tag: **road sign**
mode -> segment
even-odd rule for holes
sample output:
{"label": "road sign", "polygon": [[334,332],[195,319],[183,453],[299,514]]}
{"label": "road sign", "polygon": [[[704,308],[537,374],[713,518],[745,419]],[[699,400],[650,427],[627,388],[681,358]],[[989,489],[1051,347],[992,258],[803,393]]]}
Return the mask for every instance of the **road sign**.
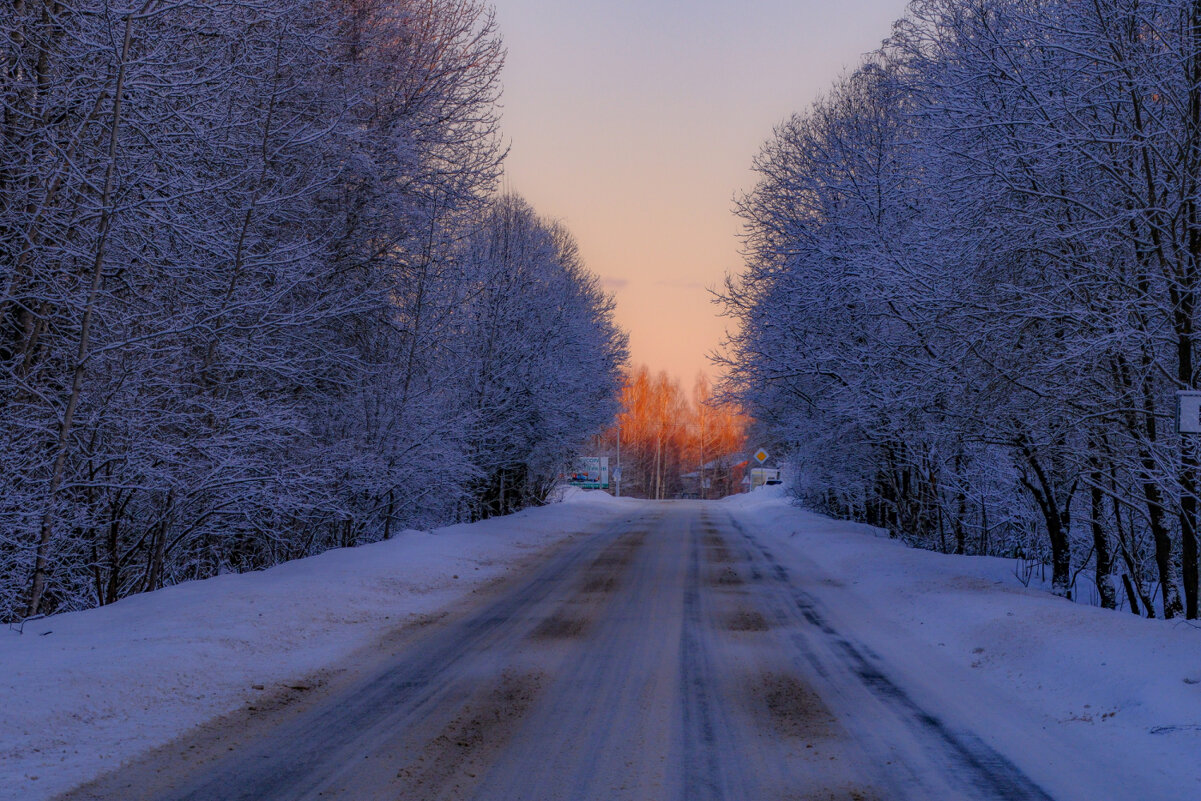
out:
{"label": "road sign", "polygon": [[1178,399],[1177,430],[1179,434],[1201,434],[1201,392],[1193,391],[1178,391],[1177,395]]}
{"label": "road sign", "polygon": [[753,458],[761,465],[767,461],[770,457],[770,454],[765,449],[761,448],[754,453]]}

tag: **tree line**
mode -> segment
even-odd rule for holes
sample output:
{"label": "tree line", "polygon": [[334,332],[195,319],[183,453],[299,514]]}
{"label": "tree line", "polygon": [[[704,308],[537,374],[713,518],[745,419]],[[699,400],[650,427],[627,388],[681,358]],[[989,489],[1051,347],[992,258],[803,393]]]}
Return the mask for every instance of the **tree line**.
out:
{"label": "tree line", "polygon": [[389,537],[400,529],[484,517],[537,501],[580,441],[609,424],[616,410],[627,341],[613,321],[613,301],[585,268],[569,231],[497,188],[505,155],[497,112],[504,52],[490,8],[477,0],[15,0],[0,11],[0,555],[0,619],[88,607],[188,579],[257,568],[331,548]]}
{"label": "tree line", "polygon": [[720,301],[738,326],[723,357],[731,373],[727,388],[794,455],[797,490],[812,503],[941,551],[1018,556],[1049,565],[1055,593],[1150,615],[1198,617],[1198,441],[1175,431],[1177,392],[1198,390],[1198,294],[1201,278],[1201,2],[1181,0],[915,0],[883,44],[809,109],[778,126],[755,161],[758,183],[737,203],[745,228],[746,271],[728,280]]}
{"label": "tree line", "polygon": [[617,465],[617,454],[620,447],[622,472],[621,491],[625,496],[655,499],[676,498],[687,492],[706,498],[717,498],[740,490],[739,486],[731,485],[731,468],[747,458],[744,453],[748,420],[737,407],[716,397],[710,380],[703,372],[696,376],[690,394],[685,391],[680,381],[664,371],[654,373],[645,365],[637,365],[627,372],[621,394],[621,406],[615,425],[596,438],[597,453],[609,456],[611,469]]}

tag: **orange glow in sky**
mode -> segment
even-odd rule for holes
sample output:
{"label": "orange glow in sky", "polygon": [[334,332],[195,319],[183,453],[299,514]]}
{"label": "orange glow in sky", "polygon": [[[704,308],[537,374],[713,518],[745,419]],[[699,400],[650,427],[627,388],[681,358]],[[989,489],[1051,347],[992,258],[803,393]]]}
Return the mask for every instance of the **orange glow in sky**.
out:
{"label": "orange glow in sky", "polygon": [[578,238],[585,261],[617,296],[619,322],[630,332],[632,360],[667,370],[689,385],[699,369],[713,373],[706,356],[719,346],[727,321],[719,317],[707,289],[720,287],[724,274],[740,269],[738,223],[732,212],[734,194],[751,187],[751,161],[776,124],[808,106],[838,75],[879,44],[904,8],[905,0],[694,0],[690,2],[614,0],[580,3],[561,0],[495,0],[499,24],[507,47],[503,126],[512,146],[506,169],[506,187],[525,196],[544,215],[563,220]]}

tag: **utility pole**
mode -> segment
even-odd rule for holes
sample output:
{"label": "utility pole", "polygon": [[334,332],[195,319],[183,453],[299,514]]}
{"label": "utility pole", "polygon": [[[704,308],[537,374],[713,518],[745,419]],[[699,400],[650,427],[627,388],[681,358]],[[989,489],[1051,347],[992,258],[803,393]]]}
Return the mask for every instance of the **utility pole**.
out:
{"label": "utility pole", "polygon": [[615,497],[621,497],[620,493],[622,472],[621,467],[621,426],[619,421],[617,428],[617,464],[615,480]]}

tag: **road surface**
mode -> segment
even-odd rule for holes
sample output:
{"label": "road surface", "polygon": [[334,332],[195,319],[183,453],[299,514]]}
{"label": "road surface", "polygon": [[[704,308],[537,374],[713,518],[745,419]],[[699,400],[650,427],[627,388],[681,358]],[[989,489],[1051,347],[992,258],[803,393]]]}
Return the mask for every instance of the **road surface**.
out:
{"label": "road surface", "polygon": [[774,557],[764,537],[740,524],[728,507],[711,502],[631,503],[629,515],[600,533],[570,540],[531,570],[469,606],[382,645],[378,660],[328,673],[328,681],[299,684],[289,694],[223,719],[62,798],[185,801],[419,800],[474,799],[481,801],[717,801],[859,801],[992,799],[1044,801],[1053,797],[979,734],[922,705],[871,648],[840,628],[804,582]]}

